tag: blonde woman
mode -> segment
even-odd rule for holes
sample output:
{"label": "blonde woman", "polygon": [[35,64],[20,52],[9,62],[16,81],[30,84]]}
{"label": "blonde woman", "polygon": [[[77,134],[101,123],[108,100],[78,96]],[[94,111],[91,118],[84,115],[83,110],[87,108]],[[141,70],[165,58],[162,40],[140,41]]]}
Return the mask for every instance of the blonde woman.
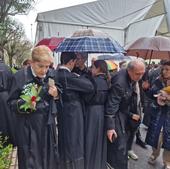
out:
{"label": "blonde woman", "polygon": [[[53,74],[49,68],[53,60],[51,52],[49,48],[45,46],[38,46],[33,49],[32,53],[32,57],[31,61],[30,66],[17,72],[14,79],[11,83],[12,83],[12,89],[10,94],[9,101],[10,107],[12,112],[16,113],[17,117],[17,134],[16,132],[18,151],[18,157],[19,169],[57,169],[57,156],[56,143],[54,139],[54,135],[55,131],[52,133],[52,126],[55,130],[55,125],[54,121],[55,115],[51,115],[52,108],[51,110],[51,105],[58,96],[58,92],[57,88],[53,82]],[[49,122],[49,118],[51,119]]]}

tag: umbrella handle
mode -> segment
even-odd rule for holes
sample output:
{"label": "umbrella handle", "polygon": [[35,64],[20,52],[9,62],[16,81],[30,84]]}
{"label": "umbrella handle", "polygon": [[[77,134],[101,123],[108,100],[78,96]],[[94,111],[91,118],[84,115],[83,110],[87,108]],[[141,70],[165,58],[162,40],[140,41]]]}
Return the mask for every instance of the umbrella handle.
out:
{"label": "umbrella handle", "polygon": [[136,55],[138,59],[139,57],[139,52],[136,52]]}
{"label": "umbrella handle", "polygon": [[148,53],[151,51],[147,50],[147,52],[145,56],[145,61],[147,59]]}
{"label": "umbrella handle", "polygon": [[153,50],[151,50],[151,52],[149,60],[149,65],[150,65],[153,52]]}

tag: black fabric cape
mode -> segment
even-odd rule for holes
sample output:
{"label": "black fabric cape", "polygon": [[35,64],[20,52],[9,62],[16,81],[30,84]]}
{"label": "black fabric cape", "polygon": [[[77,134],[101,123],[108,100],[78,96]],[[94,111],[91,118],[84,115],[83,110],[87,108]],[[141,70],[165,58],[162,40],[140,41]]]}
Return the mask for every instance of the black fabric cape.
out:
{"label": "black fabric cape", "polygon": [[86,112],[85,113],[85,169],[106,169],[106,160],[107,162],[106,153],[107,146],[106,137],[106,133],[104,125],[104,119],[105,105],[107,97],[108,91],[108,84],[104,76],[100,75],[95,77],[94,78],[97,88],[95,94],[90,96],[90,95],[84,97],[85,103]]}
{"label": "black fabric cape", "polygon": [[15,118],[14,114],[11,113],[8,107],[7,102],[8,94],[11,87],[11,83],[13,76],[13,75],[8,66],[6,66],[0,59],[0,132],[3,136],[7,136],[8,138],[8,143],[11,143],[15,145],[14,137],[15,131]]}
{"label": "black fabric cape", "polygon": [[[12,83],[12,88],[8,102],[9,102],[12,111],[14,111],[17,115],[17,134],[16,132],[18,151],[18,157],[19,169],[57,169],[57,156],[56,143],[54,137],[54,133],[52,130],[52,125],[55,130],[56,126],[54,122],[55,115],[52,115],[50,111],[53,111],[51,107],[55,105],[51,105],[51,101],[52,97],[48,95],[48,77],[52,78],[52,70],[48,72],[44,80],[38,79],[33,76],[30,66],[26,69],[22,69],[15,74],[15,78]],[[33,82],[43,87],[40,93],[41,100],[37,104],[35,112],[31,112],[30,114],[20,113],[21,111],[17,106],[17,102],[20,96],[23,89],[23,86]]]}
{"label": "black fabric cape", "polygon": [[83,93],[88,93],[93,92],[94,88],[91,82],[87,79],[83,77],[79,77],[65,69],[59,69],[56,73],[56,80],[62,87],[63,92],[61,98],[60,98],[62,101],[58,108],[59,112],[58,119],[59,143],[60,165],[61,169],[84,169],[84,120],[83,107],[82,109],[80,94]]}

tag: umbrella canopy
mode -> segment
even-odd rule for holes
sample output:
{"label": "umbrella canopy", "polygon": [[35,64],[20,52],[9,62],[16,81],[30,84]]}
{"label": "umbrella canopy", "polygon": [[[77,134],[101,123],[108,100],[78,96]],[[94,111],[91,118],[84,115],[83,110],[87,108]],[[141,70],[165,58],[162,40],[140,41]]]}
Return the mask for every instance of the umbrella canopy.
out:
{"label": "umbrella canopy", "polygon": [[139,57],[142,57],[144,59],[170,59],[170,38],[168,38],[160,36],[157,36],[153,37],[144,37],[140,38],[124,48],[127,50],[127,55],[131,55]]}
{"label": "umbrella canopy", "polygon": [[112,54],[106,54],[100,55],[96,58],[103,60],[109,59],[107,60],[111,59],[115,61],[122,61],[126,60],[130,60],[132,59],[128,56],[123,55],[125,54],[120,53],[116,53],[114,54],[110,55]]}
{"label": "umbrella canopy", "polygon": [[122,53],[126,52],[124,50],[117,41],[112,40],[109,38],[105,38],[90,36],[83,36],[81,37],[75,37],[67,38],[61,43],[60,44],[56,50],[56,52],[80,52],[97,53]]}
{"label": "umbrella canopy", "polygon": [[118,68],[118,66],[115,62],[114,64],[114,61],[110,60],[105,60],[105,61],[107,64],[108,70],[110,71]]}
{"label": "umbrella canopy", "polygon": [[64,39],[63,37],[60,38],[54,37],[50,38],[46,38],[39,41],[36,46],[43,45],[47,45],[45,46],[49,47],[53,52],[55,48],[56,49],[58,46]]}
{"label": "umbrella canopy", "polygon": [[93,29],[81,29],[76,31],[75,31],[72,36],[73,37],[89,36],[100,37],[106,37],[104,38],[109,37],[107,34],[99,30]]}

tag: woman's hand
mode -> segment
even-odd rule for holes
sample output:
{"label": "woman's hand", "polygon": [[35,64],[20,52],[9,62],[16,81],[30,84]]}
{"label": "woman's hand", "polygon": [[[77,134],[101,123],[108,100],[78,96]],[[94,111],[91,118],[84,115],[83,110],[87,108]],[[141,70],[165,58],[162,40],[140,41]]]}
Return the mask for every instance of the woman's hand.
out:
{"label": "woman's hand", "polygon": [[164,106],[166,104],[166,100],[167,100],[166,96],[161,93],[157,95],[157,102],[160,106]]}
{"label": "woman's hand", "polygon": [[53,86],[49,86],[49,88],[48,93],[55,98],[59,97],[58,96],[58,90],[56,86],[54,84]]}

